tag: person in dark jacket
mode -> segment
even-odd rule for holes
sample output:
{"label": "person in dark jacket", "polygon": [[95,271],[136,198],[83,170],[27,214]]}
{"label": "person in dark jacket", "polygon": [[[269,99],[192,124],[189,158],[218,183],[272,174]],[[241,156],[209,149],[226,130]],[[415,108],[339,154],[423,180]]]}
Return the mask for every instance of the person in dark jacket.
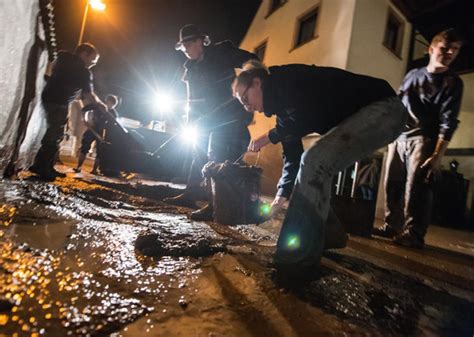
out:
{"label": "person in dark jacket", "polygon": [[114,95],[107,95],[104,101],[107,107],[107,112],[100,109],[95,109],[95,105],[91,107],[85,112],[93,115],[88,118],[84,115],[84,123],[86,124],[87,128],[82,137],[81,146],[77,166],[73,170],[77,173],[81,172],[81,169],[84,162],[93,142],[96,141],[96,159],[95,157],[93,168],[91,172],[93,174],[97,174],[100,160],[99,156],[101,144],[103,140],[105,130],[107,122],[113,122],[118,116],[116,109],[119,104],[119,98]]}
{"label": "person in dark jacket", "polygon": [[[407,111],[394,91],[386,81],[372,77],[354,74],[337,68],[321,67],[299,64],[293,64],[271,67],[267,70],[261,63],[252,62],[246,65],[233,84],[233,93],[248,111],[261,111],[268,117],[276,116],[276,126],[261,136],[251,141],[248,150],[257,151],[269,144],[282,143],[284,162],[283,172],[278,184],[278,190],[272,206],[277,208],[292,195],[278,240],[275,261],[277,266],[293,268],[299,270],[318,264],[324,246],[325,226],[330,206],[331,186],[333,176],[354,162],[369,155],[374,151],[394,140],[401,132],[407,117]],[[322,136],[308,150],[304,151],[301,138],[311,133],[317,133]]]}
{"label": "person in dark jacket", "polygon": [[[257,58],[255,54],[237,48],[229,41],[225,41],[211,45],[209,37],[201,32],[197,26],[190,24],[181,27],[179,41],[176,45],[176,49],[182,51],[188,59],[184,65],[185,71],[183,79],[187,87],[188,123],[198,130],[199,136],[185,191],[177,197],[164,199],[166,202],[186,206],[193,206],[195,201],[205,197],[207,193],[202,188],[203,181],[201,171],[206,162],[211,161],[219,163],[227,160],[234,161],[240,158],[246,150],[250,137],[247,127],[253,119],[253,114],[246,111],[232,96],[231,84],[235,76],[234,69],[239,68],[248,60]],[[192,213],[191,217],[196,220],[211,220],[213,213],[212,203],[199,210]]]}
{"label": "person in dark jacket", "polygon": [[90,70],[97,62],[99,58],[99,54],[96,48],[91,44],[85,43],[78,46],[73,54],[66,51],[61,51],[53,66],[51,75],[46,84],[41,96],[42,104],[44,108],[47,125],[47,129],[42,139],[40,148],[30,169],[34,173],[40,178],[46,180],[53,180],[59,176],[64,176],[64,174],[56,171],[54,168],[55,157],[59,148],[59,144],[64,133],[64,125],[66,124],[69,104],[78,97],[80,97],[84,105],[95,104],[101,109],[106,109],[105,104],[95,95],[93,85],[92,74]]}
{"label": "person in dark jacket", "polygon": [[441,160],[459,122],[457,118],[460,110],[463,88],[463,81],[448,67],[456,58],[462,45],[461,39],[454,30],[450,29],[437,34],[433,39],[428,50],[430,57],[429,64],[425,67],[414,69],[406,75],[400,88],[399,96],[409,112],[409,121],[401,136],[394,142],[390,144],[386,164],[385,189],[386,197],[385,224],[379,228],[374,228],[373,234],[394,239],[395,243],[405,246],[420,248],[424,246],[424,238],[429,224],[432,207],[432,198],[433,178],[438,174]]}

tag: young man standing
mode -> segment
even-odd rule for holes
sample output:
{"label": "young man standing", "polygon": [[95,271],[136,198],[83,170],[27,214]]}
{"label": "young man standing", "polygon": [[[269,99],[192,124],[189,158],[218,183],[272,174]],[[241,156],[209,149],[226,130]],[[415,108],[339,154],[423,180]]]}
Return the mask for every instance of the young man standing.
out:
{"label": "young man standing", "polygon": [[73,54],[69,52],[65,51],[60,52],[56,61],[53,67],[51,76],[48,80],[41,96],[42,104],[44,108],[47,125],[47,129],[42,139],[40,148],[30,169],[34,173],[40,178],[46,180],[51,180],[65,175],[54,169],[55,156],[59,148],[59,144],[64,133],[64,127],[67,121],[68,109],[70,103],[76,99],[79,95],[84,105],[95,104],[101,108],[106,110],[106,107],[94,93],[92,75],[90,70],[97,62],[99,58],[99,54],[96,48],[91,44],[85,43],[78,46]]}
{"label": "young man standing", "polygon": [[[185,192],[177,197],[164,199],[166,202],[185,206],[193,206],[195,201],[206,198],[206,192],[201,188],[202,178],[201,170],[207,161],[222,162],[226,160],[235,161],[245,152],[250,136],[247,127],[253,119],[253,114],[246,112],[238,102],[233,98],[230,86],[235,76],[234,69],[241,67],[244,62],[258,58],[254,54],[237,48],[229,41],[225,41],[212,45],[208,36],[202,33],[197,26],[189,24],[182,27],[179,34],[179,42],[175,45],[176,50],[181,50],[187,59],[184,65],[185,71],[183,79],[187,86],[187,100],[189,109],[187,122],[199,130],[199,138],[190,171]],[[212,203],[200,210],[192,213],[191,218],[198,220],[212,220],[213,216]]]}
{"label": "young man standing", "polygon": [[[278,268],[285,270],[304,271],[318,264],[324,247],[326,225],[330,204],[332,178],[339,171],[391,142],[399,136],[406,121],[407,111],[388,83],[383,80],[351,73],[337,68],[321,67],[298,64],[293,64],[271,67],[267,70],[260,63],[247,64],[234,82],[233,87],[234,94],[248,111],[261,111],[268,117],[276,115],[277,122],[275,127],[259,137],[251,141],[248,150],[257,151],[270,143],[282,143],[284,160],[283,172],[278,184],[278,190],[272,205],[277,208],[291,196],[289,205],[278,240],[275,261]],[[322,135],[308,150],[304,151],[301,138],[314,132]]]}
{"label": "young man standing", "polygon": [[424,238],[429,224],[432,207],[432,184],[433,180],[439,172],[440,162],[458,124],[458,116],[462,98],[463,82],[449,67],[456,58],[462,45],[461,39],[452,28],[441,32],[434,37],[428,49],[430,60],[427,66],[410,71],[406,76],[401,86],[399,95],[409,112],[409,121],[401,136],[389,146],[386,168],[385,187],[386,206],[384,226],[374,229],[373,234],[394,239],[395,243],[405,246],[420,248],[424,246]]}

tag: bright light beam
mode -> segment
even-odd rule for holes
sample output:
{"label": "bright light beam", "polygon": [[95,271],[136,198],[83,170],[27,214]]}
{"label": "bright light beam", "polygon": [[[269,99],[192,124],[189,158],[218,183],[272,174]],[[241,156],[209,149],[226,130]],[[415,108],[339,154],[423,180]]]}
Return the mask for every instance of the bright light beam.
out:
{"label": "bright light beam", "polygon": [[103,11],[106,9],[106,5],[100,0],[89,0],[89,4],[94,10]]}
{"label": "bright light beam", "polygon": [[197,144],[198,136],[198,130],[193,126],[186,126],[182,129],[181,134],[181,140],[186,143],[194,146]]}
{"label": "bright light beam", "polygon": [[168,113],[172,111],[174,105],[174,101],[171,95],[164,93],[158,93],[156,96],[156,103],[160,112],[164,113]]}

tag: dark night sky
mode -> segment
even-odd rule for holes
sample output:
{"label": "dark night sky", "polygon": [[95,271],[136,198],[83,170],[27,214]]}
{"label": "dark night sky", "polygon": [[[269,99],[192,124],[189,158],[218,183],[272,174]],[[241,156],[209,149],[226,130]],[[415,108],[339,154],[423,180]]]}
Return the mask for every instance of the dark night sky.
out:
{"label": "dark night sky", "polygon": [[[186,23],[196,23],[215,42],[226,39],[232,40],[236,45],[240,43],[260,4],[261,0],[103,0],[107,6],[106,11],[100,13],[89,10],[83,41],[92,43],[97,46],[101,54],[100,62],[94,69],[96,81],[96,89],[99,94],[116,93],[123,97],[123,102],[119,110],[119,114],[146,121],[151,120],[156,112],[152,107],[153,89],[158,87],[169,90],[180,99],[185,98],[185,88],[180,79],[185,56],[173,49],[178,37],[179,28]],[[56,29],[60,49],[72,50],[76,45],[86,2],[85,0],[54,0]]]}

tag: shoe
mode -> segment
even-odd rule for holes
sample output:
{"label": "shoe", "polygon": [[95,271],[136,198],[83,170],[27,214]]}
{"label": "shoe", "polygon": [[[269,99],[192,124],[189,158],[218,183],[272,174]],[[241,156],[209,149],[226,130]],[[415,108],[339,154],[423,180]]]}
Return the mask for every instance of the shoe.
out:
{"label": "shoe", "polygon": [[201,221],[212,221],[213,219],[213,207],[209,204],[198,210],[191,213],[190,217],[192,220]]}
{"label": "shoe", "polygon": [[80,167],[77,167],[72,169],[75,173],[80,173],[81,172],[81,168]]}
{"label": "shoe", "polygon": [[393,238],[393,242],[398,245],[411,248],[423,248],[424,246],[424,239],[420,238],[408,231],[406,231],[401,234],[396,236]]}
{"label": "shoe", "polygon": [[400,232],[396,230],[391,226],[386,223],[380,227],[372,229],[372,235],[378,236],[380,237],[389,238],[391,239],[400,234]]}
{"label": "shoe", "polygon": [[278,286],[289,289],[298,289],[316,279],[320,271],[320,262],[314,262],[310,263],[301,263],[289,264],[275,263],[274,267],[276,272],[273,275],[274,280]]}
{"label": "shoe", "polygon": [[48,181],[52,181],[59,177],[59,178],[63,178],[66,177],[66,174],[57,171],[53,168],[48,168],[35,166],[31,166],[29,170],[37,175],[38,178],[44,180]]}
{"label": "shoe", "polygon": [[174,205],[179,206],[192,208],[196,206],[195,204],[195,200],[189,197],[188,193],[183,193],[175,197],[171,197],[165,198],[164,197],[163,202]]}

